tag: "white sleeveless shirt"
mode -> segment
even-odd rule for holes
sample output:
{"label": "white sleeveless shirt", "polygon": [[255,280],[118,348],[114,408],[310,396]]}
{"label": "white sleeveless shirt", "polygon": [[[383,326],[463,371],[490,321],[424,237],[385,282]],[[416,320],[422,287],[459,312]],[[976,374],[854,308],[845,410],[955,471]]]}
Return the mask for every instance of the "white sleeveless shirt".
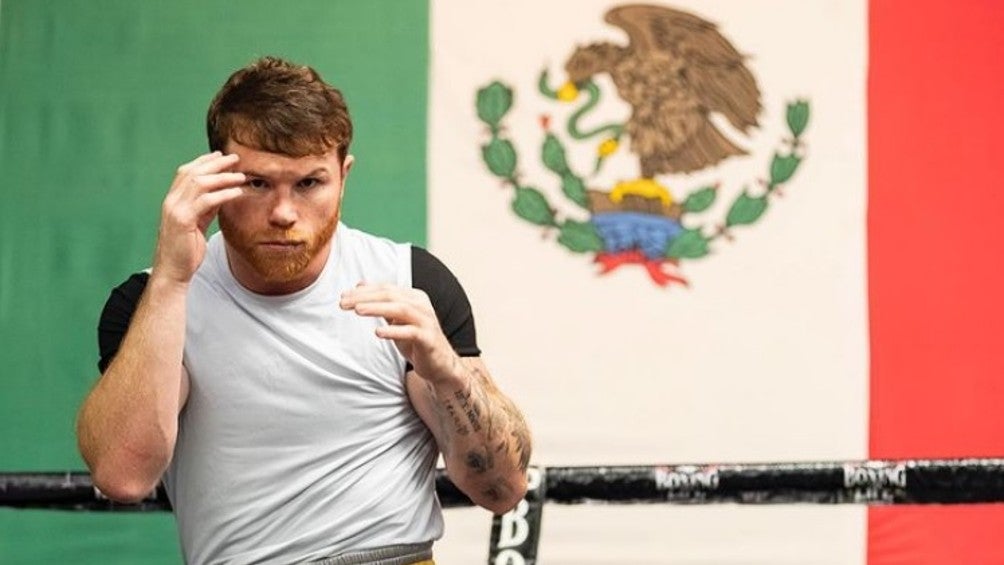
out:
{"label": "white sleeveless shirt", "polygon": [[325,269],[311,286],[288,296],[261,296],[240,286],[229,270],[223,238],[219,233],[210,238],[206,258],[194,277],[188,295],[184,364],[190,374],[190,394],[180,417],[176,448],[164,482],[176,516],[183,552],[188,563],[291,563],[380,546],[431,541],[442,536],[443,522],[434,487],[437,448],[433,437],[408,401],[404,379],[406,362],[392,343],[373,335],[383,321],[339,309],[340,294],[361,281],[411,286],[410,247],[338,225]]}

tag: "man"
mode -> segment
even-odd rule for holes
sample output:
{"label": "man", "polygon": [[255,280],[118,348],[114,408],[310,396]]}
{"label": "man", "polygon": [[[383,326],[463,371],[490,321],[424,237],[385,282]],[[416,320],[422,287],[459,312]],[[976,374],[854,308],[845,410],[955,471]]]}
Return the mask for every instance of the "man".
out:
{"label": "man", "polygon": [[[82,405],[78,420],[78,445],[99,490],[120,502],[142,499],[163,479],[175,511],[184,555],[189,563],[377,563],[391,565],[430,562],[432,541],[442,535],[442,515],[434,492],[435,462],[441,450],[452,481],[475,502],[499,514],[511,509],[524,496],[531,438],[517,407],[497,390],[479,354],[470,306],[456,278],[428,252],[360,232],[339,223],[343,190],[354,159],[348,152],[353,129],[343,98],[313,70],[269,56],[233,73],[212,102],[207,118],[210,152],[180,167],[165,199],[152,271],[134,275],[111,294],[99,324],[102,375]],[[205,240],[205,230],[217,215],[222,233]]]}

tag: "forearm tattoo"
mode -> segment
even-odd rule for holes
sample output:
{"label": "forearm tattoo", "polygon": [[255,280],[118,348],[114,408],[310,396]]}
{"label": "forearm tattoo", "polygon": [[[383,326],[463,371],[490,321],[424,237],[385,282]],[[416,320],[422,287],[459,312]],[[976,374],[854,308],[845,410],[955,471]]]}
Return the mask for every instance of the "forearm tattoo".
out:
{"label": "forearm tattoo", "polygon": [[[469,438],[476,443],[469,445],[463,455],[463,463],[471,473],[483,475],[493,470],[499,460],[513,460],[521,472],[525,472],[528,466],[531,449],[530,436],[521,413],[511,401],[500,393],[487,376],[476,367],[470,367],[472,382],[467,388],[454,391],[451,395],[439,398],[442,428],[447,436],[454,434]],[[509,490],[509,485],[497,483],[485,490],[483,494],[497,500],[501,491]],[[481,436],[471,437],[472,432]]]}
{"label": "forearm tattoo", "polygon": [[458,410],[449,400],[442,403],[450,417],[454,425],[454,428],[457,433],[462,436],[466,436],[471,432],[462,419]]}
{"label": "forearm tattoo", "polygon": [[474,432],[478,432],[482,430],[481,419],[481,408],[477,403],[472,400],[472,393],[470,389],[467,391],[459,390],[454,393],[454,397],[458,404],[462,413],[466,416],[467,420]]}

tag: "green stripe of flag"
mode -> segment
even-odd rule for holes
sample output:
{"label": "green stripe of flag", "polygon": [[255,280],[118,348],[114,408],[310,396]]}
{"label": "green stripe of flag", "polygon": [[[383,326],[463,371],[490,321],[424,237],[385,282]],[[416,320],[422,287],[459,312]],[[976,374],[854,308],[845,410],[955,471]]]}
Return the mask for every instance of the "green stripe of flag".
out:
{"label": "green stripe of flag", "polygon": [[[426,1],[371,0],[364,2],[310,0],[280,5],[271,0],[139,2],[128,0],[55,1],[3,0],[0,6],[0,274],[0,365],[4,380],[0,403],[0,470],[80,469],[83,465],[76,453],[73,431],[74,413],[96,374],[95,322],[110,288],[132,272],[150,264],[161,200],[177,166],[206,151],[204,120],[209,100],[229,73],[260,55],[278,55],[313,66],[344,91],[356,124],[355,165],[347,190],[344,219],[350,224],[402,240],[425,243],[428,6]],[[18,563],[73,560],[82,563],[179,563],[172,521],[168,516],[98,516],[0,510],[0,561]]]}

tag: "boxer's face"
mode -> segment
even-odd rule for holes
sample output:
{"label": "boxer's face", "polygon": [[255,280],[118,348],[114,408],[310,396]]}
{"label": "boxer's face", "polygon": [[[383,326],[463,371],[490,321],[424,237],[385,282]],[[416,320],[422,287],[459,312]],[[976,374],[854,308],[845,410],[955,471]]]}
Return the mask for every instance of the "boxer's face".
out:
{"label": "boxer's face", "polygon": [[247,179],[243,195],[223,206],[219,213],[219,223],[227,244],[230,267],[237,279],[250,290],[263,294],[284,294],[304,288],[318,277],[326,262],[331,240],[339,219],[345,182],[353,160],[350,155],[341,163],[335,148],[324,154],[296,158],[254,149],[230,140],[225,147],[225,153],[235,153],[241,158],[234,169],[245,174]]}

